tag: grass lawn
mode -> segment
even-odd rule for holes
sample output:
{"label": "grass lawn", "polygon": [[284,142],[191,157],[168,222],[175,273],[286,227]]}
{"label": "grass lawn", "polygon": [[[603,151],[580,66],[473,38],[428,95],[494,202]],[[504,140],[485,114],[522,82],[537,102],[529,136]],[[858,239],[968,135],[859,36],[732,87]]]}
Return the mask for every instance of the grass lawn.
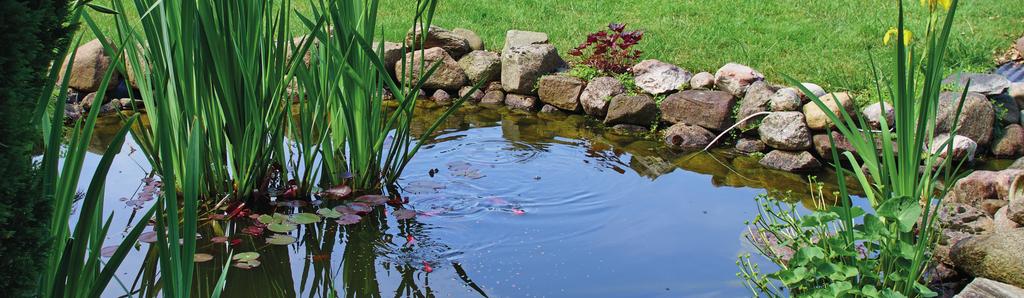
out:
{"label": "grass lawn", "polygon": [[[781,74],[787,74],[800,80],[818,83],[832,90],[866,91],[873,86],[869,65],[869,55],[880,59],[890,56],[882,44],[882,37],[888,28],[895,27],[895,0],[655,0],[633,1],[595,0],[567,1],[539,0],[472,0],[466,1],[440,0],[434,24],[447,28],[468,28],[480,34],[489,49],[501,49],[505,30],[514,29],[546,32],[563,54],[583,40],[588,33],[601,29],[610,22],[627,22],[628,28],[645,30],[646,34],[639,46],[646,58],[654,58],[676,64],[693,72],[708,71],[712,73],[725,63],[732,61],[755,67],[775,82],[782,82]],[[957,34],[950,48],[949,61],[957,69],[983,71],[992,67],[995,55],[1009,47],[1024,31],[1024,9],[1020,9],[1018,0],[983,0],[979,1],[962,1],[954,30]],[[379,19],[387,41],[400,41],[410,25],[412,0],[382,0]],[[923,32],[924,10],[916,0],[906,0],[912,31]],[[305,11],[304,0],[295,0],[296,4],[303,3],[297,10]]]}

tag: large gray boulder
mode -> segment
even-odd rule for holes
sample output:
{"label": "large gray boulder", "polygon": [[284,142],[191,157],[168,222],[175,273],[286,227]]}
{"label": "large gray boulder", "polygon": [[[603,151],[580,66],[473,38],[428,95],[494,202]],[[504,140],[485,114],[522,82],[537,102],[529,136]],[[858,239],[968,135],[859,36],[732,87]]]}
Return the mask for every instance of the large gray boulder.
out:
{"label": "large gray boulder", "polygon": [[727,92],[719,91],[693,90],[687,90],[669,96],[661,103],[662,115],[661,120],[672,123],[684,123],[700,126],[715,132],[722,132],[734,123],[732,109],[737,99]]}
{"label": "large gray boulder", "polygon": [[852,144],[840,133],[836,131],[831,131],[831,141],[828,134],[817,134],[812,137],[812,141],[815,152],[821,157],[826,160],[832,160],[832,152],[834,147],[841,154],[844,152],[851,152],[856,153],[856,151]]}
{"label": "large gray boulder", "polygon": [[[814,102],[809,102],[803,106],[803,112],[806,118],[806,122],[809,128],[818,131],[826,130],[835,126],[832,120],[820,106]],[[854,102],[850,94],[844,92],[828,94],[819,98],[832,113],[836,116],[842,118],[842,111],[844,111],[853,117],[855,106]]]}
{"label": "large gray boulder", "polygon": [[876,102],[863,108],[861,112],[870,128],[878,130],[881,129],[881,120],[885,119],[886,123],[889,128],[895,127],[895,116],[893,106],[888,103],[884,103]]}
{"label": "large gray boulder", "polygon": [[471,30],[463,28],[454,28],[451,32],[461,37],[467,41],[469,45],[471,50],[476,51],[481,50],[485,50],[484,43],[482,39],[478,34]]}
{"label": "large gray boulder", "polygon": [[765,117],[758,128],[758,132],[762,141],[767,145],[773,148],[784,150],[796,151],[809,149],[812,145],[812,139],[811,132],[804,121],[804,117],[802,113],[798,112],[774,112]]}
{"label": "large gray boulder", "polygon": [[938,156],[938,162],[942,162],[950,154],[949,147],[952,146],[952,157],[954,162],[963,161],[973,161],[978,147],[977,143],[969,138],[959,135],[953,136],[952,142],[949,142],[949,134],[940,134],[935,137],[928,148],[930,153]]}
{"label": "large gray boulder", "polygon": [[715,77],[716,85],[719,90],[725,91],[735,96],[742,96],[746,91],[747,87],[754,82],[764,80],[764,75],[747,66],[735,63],[728,63],[722,67],[716,72]]}
{"label": "large gray boulder", "polygon": [[1012,124],[1005,127],[1002,134],[992,145],[992,152],[994,156],[1004,158],[1015,158],[1024,155],[1024,128],[1019,124]]}
{"label": "large gray boulder", "polygon": [[795,88],[788,87],[786,88],[781,88],[769,98],[769,106],[772,111],[776,112],[795,111],[799,111],[803,103],[800,91]]}
{"label": "large gray boulder", "polygon": [[574,112],[582,110],[580,102],[580,96],[585,88],[586,84],[583,80],[575,77],[564,75],[549,75],[541,78],[538,89],[539,99],[543,102],[551,105],[560,109]]}
{"label": "large gray boulder", "polygon": [[[771,99],[775,94],[775,90],[763,81],[757,81],[750,85],[744,97],[738,103],[738,111],[736,117],[736,121],[740,121],[748,117],[761,112],[765,112],[770,110]],[[760,117],[755,117],[740,124],[739,128],[743,130],[748,130],[755,127],[762,116]]]}
{"label": "large gray boulder", "polygon": [[821,169],[821,163],[810,153],[806,151],[793,151],[773,150],[764,156],[759,162],[763,166],[768,168],[798,173],[817,171]]}
{"label": "large gray boulder", "polygon": [[[970,138],[976,142],[981,146],[987,146],[993,141],[992,133],[996,115],[992,104],[984,95],[972,92],[967,95],[964,101],[959,121],[956,122],[958,131],[957,134]],[[961,97],[961,93],[953,92],[943,92],[940,96],[939,101],[939,105],[936,117],[936,133],[945,133],[950,131],[954,123],[954,119]]]}
{"label": "large gray boulder", "polygon": [[440,47],[456,60],[471,51],[471,48],[468,41],[460,35],[438,26],[432,25],[427,30],[425,38],[422,44],[420,42],[423,37],[422,30],[422,26],[415,26],[407,33],[405,42],[412,50],[427,49],[436,47]]}
{"label": "large gray boulder", "polygon": [[657,60],[649,59],[634,65],[631,69],[635,77],[635,82],[637,86],[646,92],[653,95],[657,95],[684,89],[687,87],[692,76],[690,72],[677,66]]}
{"label": "large gray boulder", "polygon": [[952,247],[951,257],[956,267],[973,276],[987,278],[1020,287],[1024,287],[1024,251],[1024,228],[1011,231],[974,236],[961,241]]}
{"label": "large gray boulder", "polygon": [[510,30],[506,32],[505,44],[502,51],[506,51],[512,47],[519,46],[539,44],[548,44],[549,40],[547,34],[542,32],[537,32],[513,30]]}
{"label": "large gray boulder", "polygon": [[105,73],[109,68],[113,60],[106,52],[102,44],[97,38],[78,47],[75,51],[75,57],[74,61],[70,61],[70,55],[64,62],[59,74],[58,83],[63,81],[63,75],[69,63],[72,67],[68,83],[68,87],[78,90],[84,93],[94,92],[106,87],[106,89],[116,87],[119,81],[119,73],[115,72],[107,86],[101,86],[102,80]]}
{"label": "large gray boulder", "polygon": [[957,73],[949,76],[943,80],[942,84],[951,84],[956,86],[957,93],[959,93],[966,87],[968,82],[971,82],[967,92],[973,92],[988,95],[998,95],[1002,93],[1010,87],[1010,81],[1004,76],[996,74],[962,73]]}
{"label": "large gray boulder", "polygon": [[[812,83],[808,83],[804,82],[806,83],[801,83],[802,86],[809,91],[814,95],[818,97],[821,97],[827,95],[827,93],[824,89],[824,88],[819,85]],[[805,93],[804,92],[800,92],[802,96],[806,98],[807,97]]]}
{"label": "large gray boulder", "polygon": [[701,150],[710,144],[715,137],[713,133],[702,127],[683,123],[679,123],[669,127],[662,132],[665,141],[668,146],[673,149],[685,151],[694,151]]}
{"label": "large gray boulder", "polygon": [[970,283],[960,292],[953,298],[1013,298],[1024,297],[1024,289],[1000,282],[981,277],[975,279]]}
{"label": "large gray boulder", "polygon": [[991,171],[975,171],[965,177],[958,180],[949,191],[944,201],[952,203],[961,203],[973,206],[981,206],[984,201],[988,200],[1009,201],[1009,190],[1014,180],[1018,177],[1024,174],[1024,170],[1015,170]]}
{"label": "large gray boulder", "polygon": [[1024,108],[1024,82],[1019,82],[1015,83],[1012,83],[1007,93],[1010,97],[1014,99],[1019,107]]}
{"label": "large gray boulder", "polygon": [[1016,183],[1016,187],[1011,187],[1011,192],[1008,196],[1009,203],[1006,207],[1006,215],[1008,219],[1020,225],[1024,225],[1024,178],[1018,177],[1012,183]]}
{"label": "large gray boulder", "polygon": [[621,82],[615,78],[611,77],[597,77],[590,81],[585,88],[580,97],[580,102],[584,111],[591,116],[603,119],[606,116],[609,102],[613,97],[626,92],[625,88]]}
{"label": "large gray boulder", "polygon": [[735,145],[736,150],[742,153],[750,153],[763,152],[766,148],[766,144],[759,139],[749,138],[744,138],[737,141]]}
{"label": "large gray boulder", "polygon": [[[401,43],[387,42],[383,42],[383,61],[384,65],[388,70],[389,74],[391,74],[393,78],[397,78],[396,73],[396,65],[398,65],[402,58],[405,51],[405,49]],[[310,63],[309,59],[306,59],[307,66]],[[376,52],[378,49],[376,46],[374,49]],[[307,53],[307,57],[311,54]],[[399,66],[399,71],[401,71]]]}
{"label": "large gray boulder", "polygon": [[[418,81],[421,75],[421,67],[418,65],[426,65],[422,71],[426,71],[436,63],[441,63],[435,71],[424,83],[423,88],[430,89],[441,89],[455,91],[464,86],[467,80],[466,74],[455,60],[446,52],[441,48],[436,47],[421,51],[415,51],[411,52],[406,55],[406,61],[411,61],[411,69],[407,69],[403,75],[405,84],[411,84]],[[396,73],[402,72],[402,65],[395,65]]]}
{"label": "large gray boulder", "polygon": [[644,94],[633,96],[622,94],[613,98],[610,103],[606,117],[603,122],[607,125],[628,124],[643,126],[647,126],[658,119],[658,109],[654,100],[648,95]]}
{"label": "large gray boulder", "polygon": [[555,47],[549,44],[531,44],[529,45],[514,46],[503,51],[501,59],[501,79],[502,85],[507,92],[522,94],[536,94],[534,88],[540,77],[554,72],[565,63],[559,56]]}
{"label": "large gray boulder", "polygon": [[459,60],[458,64],[466,74],[469,81],[472,85],[478,82],[488,82],[498,80],[501,73],[501,57],[496,53],[486,51],[478,50],[469,53]]}

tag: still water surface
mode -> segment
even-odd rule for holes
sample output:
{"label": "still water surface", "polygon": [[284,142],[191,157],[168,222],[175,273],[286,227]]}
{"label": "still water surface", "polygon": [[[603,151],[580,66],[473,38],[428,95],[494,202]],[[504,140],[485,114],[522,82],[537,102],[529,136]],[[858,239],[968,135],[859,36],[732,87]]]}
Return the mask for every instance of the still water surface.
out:
{"label": "still water surface", "polygon": [[[740,254],[753,252],[743,239],[744,221],[752,219],[756,210],[754,198],[757,194],[793,192],[798,201],[807,188],[806,177],[760,168],[756,158],[728,152],[683,154],[664,149],[659,140],[617,134],[579,116],[533,115],[470,106],[455,114],[435,140],[421,150],[402,178],[403,194],[410,199],[407,207],[420,212],[416,219],[399,222],[391,215],[392,207],[379,207],[360,224],[340,226],[332,220],[303,226],[289,234],[299,241],[288,246],[266,245],[263,237],[254,237],[240,232],[253,222],[247,218],[232,222],[203,221],[197,251],[215,256],[213,260],[199,264],[194,292],[198,298],[207,296],[227,259],[228,245],[210,242],[217,235],[241,240],[233,252],[258,251],[262,265],[249,270],[230,268],[225,297],[328,297],[329,293],[352,297],[738,297],[750,295],[735,276],[735,258]],[[136,221],[133,208],[122,200],[135,200],[150,165],[131,139],[115,161],[107,186],[105,211],[116,215],[108,244],[117,244],[130,221]],[[160,287],[157,265],[148,244],[139,243],[126,262],[104,296],[155,296]],[[93,152],[100,152],[116,125],[116,119],[109,119],[92,143]],[[255,211],[265,213],[315,212],[316,207],[277,206]],[[440,110],[423,110],[418,127],[426,127]],[[89,155],[84,173],[91,173],[100,156]],[[818,175],[831,188],[829,172]],[[326,208],[339,203],[325,200]],[[148,209],[153,200],[141,204]]]}

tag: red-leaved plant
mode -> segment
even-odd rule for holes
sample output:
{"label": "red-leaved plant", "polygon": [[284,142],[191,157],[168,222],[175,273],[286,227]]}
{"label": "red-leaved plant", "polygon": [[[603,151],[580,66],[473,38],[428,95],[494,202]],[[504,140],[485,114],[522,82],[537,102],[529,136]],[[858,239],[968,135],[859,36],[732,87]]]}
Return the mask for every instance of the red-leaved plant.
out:
{"label": "red-leaved plant", "polygon": [[626,24],[612,23],[608,25],[608,30],[602,30],[588,35],[587,41],[568,52],[570,56],[578,57],[576,64],[587,65],[606,73],[620,74],[626,72],[636,61],[643,51],[629,49],[639,43],[645,32],[638,30],[625,32]]}

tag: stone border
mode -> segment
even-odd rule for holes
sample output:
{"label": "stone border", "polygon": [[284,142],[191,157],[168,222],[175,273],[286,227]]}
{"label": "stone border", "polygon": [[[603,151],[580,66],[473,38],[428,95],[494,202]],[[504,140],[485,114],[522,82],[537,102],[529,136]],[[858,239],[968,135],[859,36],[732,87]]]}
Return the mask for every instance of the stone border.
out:
{"label": "stone border", "polygon": [[[685,151],[701,150],[711,145],[716,136],[735,126],[739,136],[734,149],[746,153],[766,153],[760,163],[766,167],[793,172],[813,172],[822,169],[822,161],[831,158],[831,145],[825,131],[834,126],[819,107],[796,88],[771,84],[754,68],[730,62],[714,72],[692,73],[686,69],[654,59],[641,61],[629,70],[635,81],[625,84],[614,77],[597,77],[588,82],[567,74],[569,68],[545,33],[511,30],[506,33],[505,44],[500,53],[487,51],[481,38],[471,30],[458,28],[453,30],[432,26],[425,31],[409,30],[404,43],[383,42],[383,58],[392,76],[401,72],[402,53],[415,65],[422,62],[442,64],[427,81],[421,94],[440,104],[449,103],[457,95],[486,106],[502,106],[532,112],[562,112],[588,115],[621,131],[650,131],[652,127],[664,127],[659,134],[670,148]],[[1024,114],[1024,83],[1011,84],[1005,77],[993,74],[964,74],[951,76],[943,83],[962,86],[970,79],[972,84],[959,123],[959,135],[954,137],[954,158],[972,160],[979,151],[1000,158],[1015,158],[1024,155],[1024,129],[1021,125]],[[79,47],[69,85],[71,89],[66,112],[72,119],[79,117],[92,106],[94,93],[99,87],[100,75],[111,64],[97,39]],[[861,113],[872,129],[878,129],[882,117],[893,123],[893,108],[876,103],[858,110],[850,94],[843,92],[828,93],[816,84],[804,83],[803,87],[820,97],[833,112]],[[119,78],[107,87],[119,90],[103,101],[103,112],[112,113],[141,103],[127,98],[127,89],[134,85],[130,73],[127,79]],[[959,93],[942,93],[937,123],[939,133],[949,131]],[[853,150],[840,134],[832,133],[840,150]],[[405,47],[423,37],[425,50]],[[482,89],[469,94],[475,82],[487,82]],[[942,144],[949,136],[940,134],[932,144]],[[413,71],[408,79],[416,79],[419,74]],[[627,90],[627,85],[635,85],[637,90]]]}

